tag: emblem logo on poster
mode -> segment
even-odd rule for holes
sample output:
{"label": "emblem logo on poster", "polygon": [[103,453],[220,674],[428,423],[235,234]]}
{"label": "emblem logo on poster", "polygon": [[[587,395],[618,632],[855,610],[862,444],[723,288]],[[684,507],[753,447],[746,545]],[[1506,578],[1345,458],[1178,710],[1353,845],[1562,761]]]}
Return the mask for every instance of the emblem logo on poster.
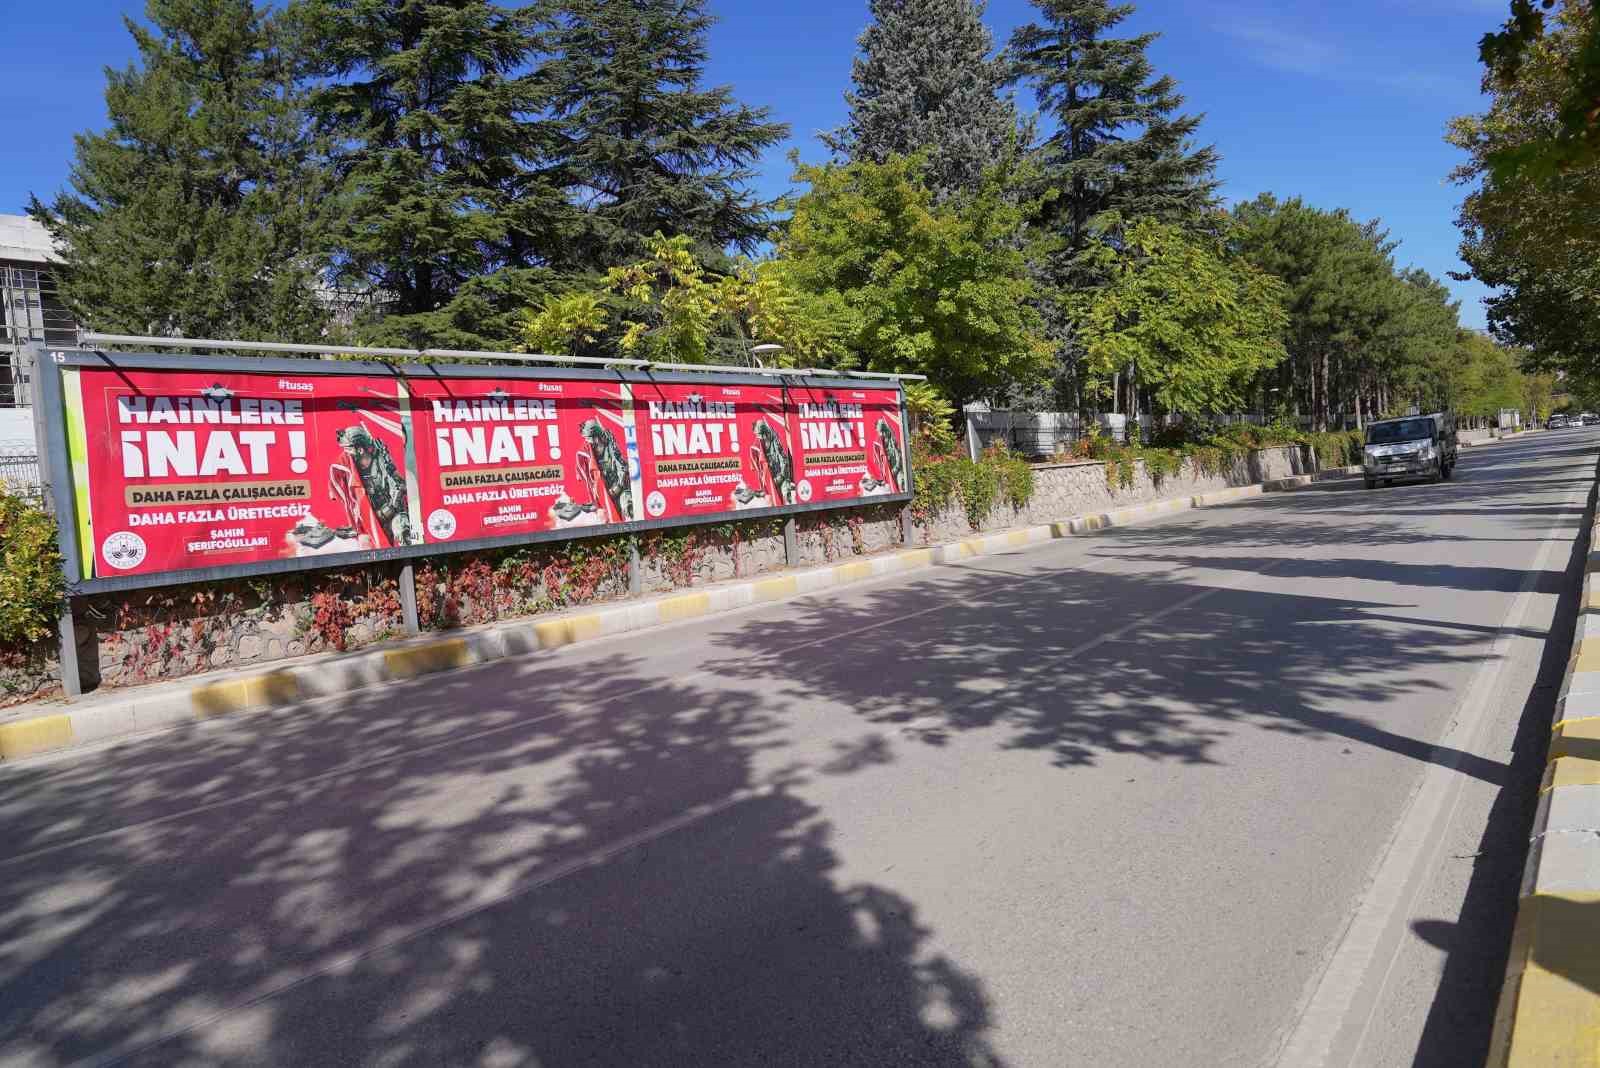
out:
{"label": "emblem logo on poster", "polygon": [[440,507],[429,514],[427,521],[428,533],[439,539],[449,539],[457,531],[457,521],[453,513],[446,509]]}
{"label": "emblem logo on poster", "polygon": [[800,479],[797,488],[797,492],[799,499],[803,502],[809,502],[813,494],[813,490],[811,482],[807,479]]}
{"label": "emblem logo on poster", "polygon": [[666,508],[666,499],[660,491],[651,491],[646,500],[646,508],[649,515],[653,518],[658,518],[663,514]]}
{"label": "emblem logo on poster", "polygon": [[119,531],[108,536],[102,544],[102,554],[108,564],[120,570],[128,570],[136,567],[146,559],[147,549],[145,541],[136,533],[129,531]]}

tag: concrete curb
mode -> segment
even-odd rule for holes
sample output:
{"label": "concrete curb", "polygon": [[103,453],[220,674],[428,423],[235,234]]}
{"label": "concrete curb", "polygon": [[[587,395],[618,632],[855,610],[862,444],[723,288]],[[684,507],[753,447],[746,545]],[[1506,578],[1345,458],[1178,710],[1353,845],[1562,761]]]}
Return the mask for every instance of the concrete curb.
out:
{"label": "concrete curb", "polygon": [[1288,491],[1328,478],[1360,472],[1357,466],[1075,517],[1053,523],[1001,531],[940,545],[896,551],[874,557],[553,616],[488,625],[439,638],[414,639],[353,653],[316,656],[273,670],[205,677],[187,686],[177,682],[146,694],[114,692],[70,702],[60,712],[0,722],[0,762],[229,714],[267,708],[574,644],[579,642],[791,598],[864,581],[1141,522],[1187,510],[1228,504],[1270,492]]}
{"label": "concrete curb", "polygon": [[[1493,1068],[1550,1068],[1554,1066],[1600,1066],[1600,582],[1600,533],[1591,520],[1577,630],[1555,713],[1547,764],[1533,825],[1507,970],[1497,1010],[1487,1065]],[[1597,491],[1591,490],[1589,502],[1593,508]]]}
{"label": "concrete curb", "polygon": [[1458,447],[1469,448],[1483,447],[1500,444],[1512,441],[1526,440],[1529,434],[1537,434],[1545,432],[1543,428],[1524,429],[1514,435],[1493,437],[1475,441],[1458,439]]}

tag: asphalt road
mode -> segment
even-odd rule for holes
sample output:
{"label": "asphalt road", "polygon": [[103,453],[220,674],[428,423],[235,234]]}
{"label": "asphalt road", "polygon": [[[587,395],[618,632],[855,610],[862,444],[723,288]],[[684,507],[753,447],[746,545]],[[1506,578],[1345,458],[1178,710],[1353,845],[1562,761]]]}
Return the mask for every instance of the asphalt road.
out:
{"label": "asphalt road", "polygon": [[678,626],[0,770],[0,1064],[770,1066],[1469,1065],[1481,1060],[1504,959],[1532,793],[1575,604],[1578,534],[1600,432],[1576,429],[1464,453],[1454,483],[1365,491],[1346,481]]}

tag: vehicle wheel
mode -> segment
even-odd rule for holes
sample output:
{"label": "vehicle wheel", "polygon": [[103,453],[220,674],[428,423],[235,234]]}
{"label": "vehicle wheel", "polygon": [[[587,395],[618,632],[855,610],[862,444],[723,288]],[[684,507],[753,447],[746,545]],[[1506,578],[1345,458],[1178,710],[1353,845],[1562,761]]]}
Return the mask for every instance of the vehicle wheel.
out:
{"label": "vehicle wheel", "polygon": [[1382,484],[1386,487],[1392,487],[1393,483],[1393,479],[1384,479]]}
{"label": "vehicle wheel", "polygon": [[1452,477],[1455,465],[1453,462],[1443,466],[1442,471],[1443,478],[1447,480]]}
{"label": "vehicle wheel", "polygon": [[1374,478],[1369,477],[1364,479],[1364,483],[1365,489],[1370,490],[1375,489],[1378,481]]}

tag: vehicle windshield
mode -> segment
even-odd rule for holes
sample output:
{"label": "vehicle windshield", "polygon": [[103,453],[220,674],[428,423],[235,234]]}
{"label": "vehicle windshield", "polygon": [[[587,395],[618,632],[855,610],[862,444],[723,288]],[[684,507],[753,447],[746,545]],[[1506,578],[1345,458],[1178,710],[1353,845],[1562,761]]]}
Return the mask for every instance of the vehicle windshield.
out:
{"label": "vehicle windshield", "polygon": [[1367,444],[1390,444],[1432,437],[1434,426],[1432,419],[1417,418],[1370,424],[1368,428]]}

